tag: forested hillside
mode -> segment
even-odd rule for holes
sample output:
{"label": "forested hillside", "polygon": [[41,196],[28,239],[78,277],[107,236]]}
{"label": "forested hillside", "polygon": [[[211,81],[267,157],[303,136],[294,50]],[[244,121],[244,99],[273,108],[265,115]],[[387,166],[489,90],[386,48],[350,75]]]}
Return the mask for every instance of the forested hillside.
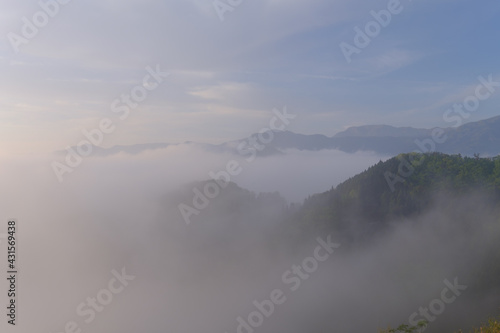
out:
{"label": "forested hillside", "polygon": [[392,221],[415,216],[429,208],[437,197],[445,194],[449,199],[480,191],[490,199],[492,204],[497,206],[500,198],[500,159],[462,157],[461,155],[448,155],[439,153],[423,154],[402,154],[385,162],[380,162],[358,175],[351,178],[327,192],[314,195],[305,200],[302,209],[293,217],[302,227],[313,225],[342,232],[369,233],[380,229]]}

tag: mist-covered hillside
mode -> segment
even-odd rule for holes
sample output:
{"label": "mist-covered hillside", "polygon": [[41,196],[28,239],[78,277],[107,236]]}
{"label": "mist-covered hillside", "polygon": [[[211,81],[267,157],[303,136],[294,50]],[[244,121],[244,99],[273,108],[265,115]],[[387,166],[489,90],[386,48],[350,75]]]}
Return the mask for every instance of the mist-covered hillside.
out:
{"label": "mist-covered hillside", "polygon": [[358,232],[380,229],[392,221],[419,215],[429,209],[436,199],[441,195],[445,195],[449,198],[459,198],[474,192],[482,192],[494,206],[499,206],[500,200],[500,159],[462,157],[461,155],[448,155],[439,153],[425,154],[412,153],[399,155],[384,162],[380,162],[360,174],[349,179],[327,192],[310,196],[305,202],[301,211],[298,215],[300,220],[307,223],[327,224],[338,230],[347,230],[352,227],[350,222],[353,218],[360,229]]}
{"label": "mist-covered hillside", "polygon": [[[466,287],[457,304],[453,304],[437,319],[429,320],[428,332],[451,331],[469,327],[498,313],[500,309],[500,160],[434,153],[430,154],[403,154],[373,166],[324,193],[312,195],[301,204],[289,204],[277,194],[254,194],[230,182],[216,198],[207,200],[208,205],[193,216],[191,235],[186,239],[209,242],[210,246],[203,246],[204,256],[211,257],[210,253],[226,253],[224,257],[233,264],[248,260],[259,267],[265,267],[272,272],[278,271],[287,256],[300,257],[316,237],[332,237],[340,246],[331,260],[323,264],[321,277],[311,283],[304,294],[298,292],[300,303],[311,297],[312,306],[322,308],[319,312],[306,311],[302,319],[320,331],[328,329],[335,332],[344,330],[365,331],[408,322],[412,309],[432,300],[439,291],[444,282],[455,278]],[[190,185],[170,197],[167,210],[171,212],[180,204],[193,201],[193,187],[202,190],[210,181]],[[244,251],[227,253],[239,241]],[[354,314],[367,318],[356,322]],[[178,223],[184,223],[177,208]],[[427,319],[421,314],[414,318]]]}

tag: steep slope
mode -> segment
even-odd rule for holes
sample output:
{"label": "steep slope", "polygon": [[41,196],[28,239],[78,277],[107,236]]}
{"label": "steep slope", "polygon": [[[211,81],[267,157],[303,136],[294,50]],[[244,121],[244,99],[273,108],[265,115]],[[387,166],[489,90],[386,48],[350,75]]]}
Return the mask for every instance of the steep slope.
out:
{"label": "steep slope", "polygon": [[496,159],[463,157],[459,155],[447,155],[439,153],[425,154],[401,154],[385,162],[380,162],[358,175],[324,193],[313,195],[306,200],[301,210],[296,216],[296,222],[304,226],[312,224],[322,228],[328,228],[351,235],[356,235],[375,232],[384,229],[390,222],[415,216],[428,209],[439,193],[445,193],[450,196],[459,196],[476,191],[483,191],[497,206],[500,201],[500,160]]}

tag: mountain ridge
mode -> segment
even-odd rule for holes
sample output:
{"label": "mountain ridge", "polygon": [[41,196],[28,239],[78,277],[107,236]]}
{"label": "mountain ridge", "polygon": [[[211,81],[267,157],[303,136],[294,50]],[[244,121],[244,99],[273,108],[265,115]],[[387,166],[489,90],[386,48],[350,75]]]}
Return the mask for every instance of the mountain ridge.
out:
{"label": "mountain ridge", "polygon": [[[485,156],[496,156],[500,154],[500,115],[490,118],[465,124],[458,127],[452,127],[442,128],[442,140],[436,142],[433,137],[433,129],[427,129],[408,127],[396,127],[388,125],[370,125],[351,127],[330,137],[322,134],[302,134],[289,131],[273,131],[272,140],[267,144],[259,139],[261,134],[255,133],[246,138],[224,142],[220,144],[198,143],[189,141],[182,143],[159,143],[128,145],[119,145],[108,148],[95,147],[94,156],[107,156],[119,153],[137,154],[147,150],[162,149],[172,146],[189,145],[194,145],[212,153],[228,153],[238,155],[242,155],[252,148],[260,157],[284,154],[288,150],[303,150],[308,151],[331,150],[338,150],[348,153],[354,153],[360,151],[370,151],[381,154],[394,156],[398,154],[419,151],[423,153],[434,151],[449,154],[462,154],[468,156],[479,154]],[[417,142],[428,142],[433,140],[428,151],[423,151],[422,145]]]}

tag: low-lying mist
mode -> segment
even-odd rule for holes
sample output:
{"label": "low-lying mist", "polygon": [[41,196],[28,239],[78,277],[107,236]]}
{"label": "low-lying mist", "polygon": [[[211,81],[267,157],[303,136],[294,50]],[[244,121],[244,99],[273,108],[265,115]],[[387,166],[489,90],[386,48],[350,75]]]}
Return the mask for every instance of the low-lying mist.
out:
{"label": "low-lying mist", "polygon": [[[355,248],[343,243],[335,233],[304,237],[298,242],[286,234],[286,222],[276,218],[276,210],[252,212],[253,206],[247,206],[248,216],[237,216],[231,204],[220,204],[221,197],[210,203],[210,212],[201,210],[192,224],[179,222],[179,211],[167,200],[181,188],[209,178],[208,173],[223,170],[231,159],[239,161],[242,172],[230,180],[243,188],[258,192],[280,192],[288,202],[300,202],[309,195],[327,190],[386,157],[368,153],[349,154],[333,151],[308,152],[290,151],[285,155],[260,158],[250,163],[230,155],[217,155],[186,147],[171,147],[133,155],[121,154],[105,157],[89,158],[59,183],[51,168],[52,156],[17,157],[1,162],[0,212],[4,219],[15,218],[19,221],[19,332],[73,333],[194,332],[250,333],[257,332],[377,332],[378,328],[407,323],[415,311],[422,320],[421,307],[445,305],[430,323],[427,332],[439,332],[444,328],[465,328],[499,311],[499,290],[482,291],[492,282],[482,274],[491,254],[498,253],[499,217],[481,192],[457,198],[446,194],[436,195],[433,207],[413,220],[398,221],[366,245]],[[456,281],[461,288],[442,292]],[[7,251],[3,240],[0,249]],[[0,289],[8,288],[3,280]]]}

